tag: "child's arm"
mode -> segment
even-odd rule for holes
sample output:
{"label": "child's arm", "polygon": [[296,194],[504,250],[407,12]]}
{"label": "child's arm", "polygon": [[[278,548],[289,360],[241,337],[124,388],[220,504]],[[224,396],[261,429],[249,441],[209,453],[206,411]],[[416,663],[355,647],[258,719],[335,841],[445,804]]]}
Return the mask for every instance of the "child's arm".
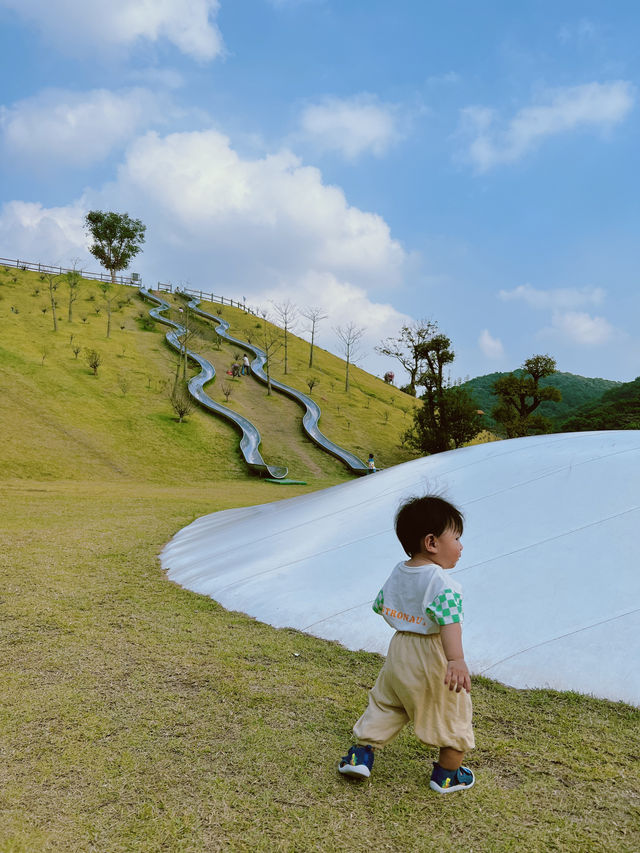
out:
{"label": "child's arm", "polygon": [[455,690],[459,693],[464,689],[469,693],[471,689],[470,675],[464,659],[461,624],[459,622],[441,626],[440,633],[443,648],[448,661],[447,671],[444,681],[448,685],[450,690]]}

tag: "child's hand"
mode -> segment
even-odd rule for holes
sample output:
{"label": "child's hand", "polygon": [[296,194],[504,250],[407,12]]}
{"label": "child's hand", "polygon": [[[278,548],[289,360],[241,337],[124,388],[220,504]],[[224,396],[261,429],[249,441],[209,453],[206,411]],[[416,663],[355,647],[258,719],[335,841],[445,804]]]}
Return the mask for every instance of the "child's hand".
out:
{"label": "child's hand", "polygon": [[469,693],[471,689],[471,684],[469,672],[465,661],[462,659],[450,660],[448,663],[447,672],[444,680],[445,684],[449,686],[449,690],[455,690],[458,694],[464,689]]}

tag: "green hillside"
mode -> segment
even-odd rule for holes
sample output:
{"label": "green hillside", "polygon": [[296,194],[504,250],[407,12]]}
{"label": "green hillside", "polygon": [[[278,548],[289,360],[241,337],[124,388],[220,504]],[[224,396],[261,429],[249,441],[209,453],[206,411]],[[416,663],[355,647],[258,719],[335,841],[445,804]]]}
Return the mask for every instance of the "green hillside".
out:
{"label": "green hillside", "polygon": [[631,382],[621,384],[607,391],[597,400],[580,407],[560,424],[560,431],[573,431],[606,430],[611,429],[640,429],[640,376]]}
{"label": "green hillside", "polygon": [[[612,380],[585,377],[569,373],[558,372],[541,380],[540,386],[552,385],[560,389],[563,398],[559,403],[543,402],[537,411],[556,422],[565,419],[579,407],[600,398],[604,392],[623,384]],[[502,371],[467,380],[463,385],[471,391],[485,415],[489,429],[496,429],[496,424],[490,414],[497,401],[492,391],[493,384],[502,376],[508,375]],[[513,373],[520,374],[522,370],[515,370]]]}
{"label": "green hillside", "polygon": [[[238,448],[239,436],[229,424],[196,407],[184,424],[178,424],[168,399],[177,358],[164,339],[167,327],[147,321],[149,307],[132,287],[115,286],[117,301],[112,304],[111,333],[107,339],[107,307],[98,283],[83,280],[68,322],[68,285],[60,279],[57,284],[57,332],[54,328],[47,279],[37,273],[0,267],[0,416],[4,436],[0,458],[6,476],[71,479],[85,469],[93,479],[145,479],[153,483],[164,479],[163,468],[188,472],[191,480],[231,479],[249,475]],[[314,395],[324,412],[320,424],[328,437],[361,456],[373,451],[381,468],[413,458],[401,445],[401,436],[414,401],[358,368],[352,368],[352,387],[348,395],[344,390],[344,365],[340,359],[318,349]],[[269,462],[289,465],[291,475],[312,482],[340,481],[352,476],[341,463],[312,444],[302,433],[300,406],[278,394],[267,396],[264,387],[252,379],[233,380],[224,373],[233,359],[232,348],[224,344],[219,352],[212,344],[216,336],[210,323],[202,323],[200,337],[191,347],[212,359],[218,372],[234,389],[228,404],[245,414],[261,430],[263,456]],[[290,343],[291,374],[285,379],[307,391],[304,365],[308,344],[292,336]],[[261,320],[238,309],[223,309],[235,335],[249,334]],[[94,348],[103,358],[96,376],[88,367],[83,353]],[[224,403],[219,377],[206,388],[212,398]]]}
{"label": "green hillside", "polygon": [[[312,377],[317,381],[311,394],[322,410],[319,426],[328,438],[365,460],[370,451],[374,453],[378,467],[384,468],[415,458],[415,454],[401,445],[401,438],[410,421],[412,411],[419,402],[354,365],[350,367],[349,393],[345,391],[345,363],[338,357],[319,347],[314,347],[313,368],[308,368],[310,343],[289,332],[288,343],[287,374],[284,373],[284,353],[282,347],[272,359],[271,377],[309,395],[308,379]],[[275,393],[267,397],[265,387],[255,380],[242,377],[234,379],[225,372],[243,351],[233,345],[219,341],[214,323],[197,318],[195,322],[199,335],[192,348],[204,355],[214,366],[220,380],[206,390],[214,400],[232,408],[252,420],[266,437],[273,435],[280,437],[288,425],[282,414],[286,411],[295,424],[296,436],[302,436],[301,419],[303,410],[294,402]],[[222,317],[230,323],[229,334],[260,347],[265,325],[279,333],[277,328],[263,319],[239,309],[203,301],[200,306],[204,311]],[[182,316],[177,310],[185,302],[180,298],[163,292],[162,297],[174,306],[170,317],[179,323]],[[234,389],[227,403],[222,392],[223,381]],[[287,455],[268,457],[284,464]]]}

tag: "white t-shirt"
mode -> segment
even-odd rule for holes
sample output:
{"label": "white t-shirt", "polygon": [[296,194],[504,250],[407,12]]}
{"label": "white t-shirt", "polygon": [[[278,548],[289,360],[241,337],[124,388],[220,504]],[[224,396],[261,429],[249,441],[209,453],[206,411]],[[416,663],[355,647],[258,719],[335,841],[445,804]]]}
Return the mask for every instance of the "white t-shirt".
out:
{"label": "white t-shirt", "polygon": [[415,567],[407,566],[405,562],[400,562],[396,566],[380,591],[373,605],[373,610],[380,615],[396,630],[427,634],[439,633],[441,625],[463,622],[462,587],[439,566],[433,563]]}

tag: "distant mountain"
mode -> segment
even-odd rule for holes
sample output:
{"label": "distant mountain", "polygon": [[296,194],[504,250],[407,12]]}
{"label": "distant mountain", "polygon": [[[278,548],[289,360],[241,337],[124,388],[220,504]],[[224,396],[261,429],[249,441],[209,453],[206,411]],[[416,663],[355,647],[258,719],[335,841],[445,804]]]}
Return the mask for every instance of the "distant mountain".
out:
{"label": "distant mountain", "polygon": [[605,392],[599,400],[595,400],[580,407],[561,423],[559,429],[564,432],[616,429],[640,429],[640,376],[631,382],[621,384]]}
{"label": "distant mountain", "polygon": [[[563,422],[582,407],[599,400],[605,392],[612,391],[624,384],[613,380],[585,377],[569,373],[558,372],[540,381],[541,386],[553,385],[561,390],[563,400],[559,403],[547,402],[542,403],[537,411],[557,423]],[[490,429],[497,426],[489,414],[498,401],[492,391],[493,384],[506,373],[497,372],[470,379],[462,385],[472,392],[481,409],[485,414],[487,423]],[[514,373],[521,374],[522,370],[515,370]]]}

